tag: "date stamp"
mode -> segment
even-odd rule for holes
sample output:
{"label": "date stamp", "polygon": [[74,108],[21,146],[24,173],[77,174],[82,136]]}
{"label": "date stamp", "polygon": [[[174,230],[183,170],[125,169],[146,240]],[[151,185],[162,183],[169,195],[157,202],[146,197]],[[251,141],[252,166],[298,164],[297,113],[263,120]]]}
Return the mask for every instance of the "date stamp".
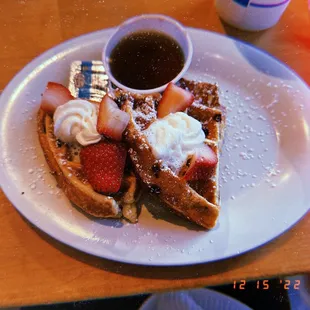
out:
{"label": "date stamp", "polygon": [[[299,290],[300,285],[302,281],[295,279],[296,280],[283,279],[279,279],[277,284],[285,290]],[[271,286],[270,280],[266,279],[267,280],[262,279],[256,281],[256,289],[261,290],[268,290],[272,287]],[[238,290],[245,290],[248,282],[247,280],[242,280],[236,281],[236,279],[233,283],[233,289]],[[272,283],[273,283],[274,286],[274,280]],[[252,283],[255,281],[251,282]]]}

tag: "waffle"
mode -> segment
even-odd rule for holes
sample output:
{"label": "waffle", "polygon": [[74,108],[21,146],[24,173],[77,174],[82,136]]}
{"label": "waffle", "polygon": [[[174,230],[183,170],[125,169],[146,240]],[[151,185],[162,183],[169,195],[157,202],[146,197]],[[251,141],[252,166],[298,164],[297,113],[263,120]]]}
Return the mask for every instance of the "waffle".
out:
{"label": "waffle", "polygon": [[[195,100],[188,110],[187,113],[202,123],[203,128],[206,135],[206,139],[205,142],[210,146],[217,156],[219,158],[222,145],[224,138],[225,116],[226,115],[224,107],[220,105],[217,85],[208,83],[190,81],[182,79],[179,86],[193,93]],[[210,171],[210,178],[205,181],[194,181],[190,182],[190,186],[202,196],[210,202],[218,206],[220,205],[219,184],[219,161],[214,169]]]}
{"label": "waffle", "polygon": [[[219,187],[218,183],[219,167],[218,163],[215,168],[210,169],[210,175],[208,180],[204,181],[197,181],[188,183],[181,177],[186,167],[180,171],[179,176],[174,173],[159,160],[154,157],[152,150],[143,132],[150,124],[156,120],[156,110],[158,103],[161,98],[161,94],[154,94],[145,96],[127,93],[119,90],[114,93],[121,108],[130,115],[130,121],[125,133],[125,139],[130,148],[129,153],[137,173],[145,184],[149,187],[151,193],[158,196],[171,210],[193,222],[205,228],[210,229],[215,226],[218,218],[220,207]],[[219,104],[218,90],[216,85],[205,83],[200,83],[189,81],[182,79],[179,84],[181,87],[190,91],[194,94],[195,100],[191,107],[187,110],[188,115],[192,116],[201,122],[207,137],[206,142],[219,157],[220,145],[223,138],[224,118],[223,107]]]}
{"label": "waffle", "polygon": [[53,123],[53,119],[41,109],[38,111],[37,119],[39,140],[51,172],[56,178],[58,185],[64,192],[68,199],[74,204],[86,213],[98,218],[119,218],[124,217],[131,222],[137,222],[138,214],[136,204],[139,194],[139,187],[136,178],[129,167],[126,169],[122,184],[121,189],[114,197],[106,196],[102,194],[95,192],[83,174],[78,151],[77,146],[62,143],[54,137]]}

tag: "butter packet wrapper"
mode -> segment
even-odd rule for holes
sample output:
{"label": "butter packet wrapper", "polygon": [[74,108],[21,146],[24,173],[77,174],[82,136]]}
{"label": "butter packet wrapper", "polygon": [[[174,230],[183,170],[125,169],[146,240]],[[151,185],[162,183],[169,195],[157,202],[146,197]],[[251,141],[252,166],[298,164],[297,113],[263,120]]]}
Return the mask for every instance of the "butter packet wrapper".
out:
{"label": "butter packet wrapper", "polygon": [[96,102],[100,102],[104,96],[108,91],[109,81],[102,62],[100,61],[75,61],[71,63],[70,73],[69,84],[68,88],[74,97],[88,100]]}

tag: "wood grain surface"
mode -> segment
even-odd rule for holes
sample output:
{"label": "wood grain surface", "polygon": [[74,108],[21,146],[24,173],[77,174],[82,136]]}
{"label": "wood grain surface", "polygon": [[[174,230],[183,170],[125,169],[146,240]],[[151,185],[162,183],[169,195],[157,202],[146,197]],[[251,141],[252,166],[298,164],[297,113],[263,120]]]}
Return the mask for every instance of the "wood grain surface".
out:
{"label": "wood grain surface", "polygon": [[[83,254],[57,242],[35,228],[22,218],[0,190],[0,307],[81,300],[97,298],[202,286],[229,283],[235,280],[271,277],[275,276],[310,272],[310,213],[306,216],[292,229],[268,244],[241,256],[219,262],[185,267],[143,267],[117,263]],[[266,31],[255,33],[242,32],[223,24],[215,12],[213,1],[203,0],[180,0],[176,1],[162,0],[134,0],[130,1],[112,0],[83,1],[79,0],[1,0],[0,11],[0,69],[0,90],[2,90],[18,71],[36,56],[59,43],[82,34],[116,25],[131,16],[143,13],[162,13],[177,19],[187,26],[206,29],[229,35],[249,42],[267,51],[283,61],[297,72],[310,85],[310,34],[309,13],[305,0],[293,0],[277,25]]]}

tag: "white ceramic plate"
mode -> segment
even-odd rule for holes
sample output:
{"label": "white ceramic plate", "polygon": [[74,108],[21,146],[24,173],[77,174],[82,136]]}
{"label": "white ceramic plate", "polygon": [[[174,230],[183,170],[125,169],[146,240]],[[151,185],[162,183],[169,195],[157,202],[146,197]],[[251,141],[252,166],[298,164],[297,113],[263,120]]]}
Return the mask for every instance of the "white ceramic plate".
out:
{"label": "white ceramic plate", "polygon": [[221,91],[221,102],[228,107],[226,139],[221,158],[221,186],[222,208],[218,226],[210,231],[203,231],[151,203],[141,213],[139,224],[134,225],[112,220],[94,220],[87,217],[72,206],[63,193],[55,188],[56,181],[50,174],[37,138],[35,117],[40,103],[40,96],[48,80],[67,84],[70,64],[75,60],[89,60],[100,59],[102,47],[114,29],[108,29],[83,36],[66,42],[48,51],[27,65],[11,82],[2,94],[0,102],[0,179],[2,188],[15,207],[34,224],[53,237],[73,247],[98,256],[129,263],[152,265],[181,265],[207,262],[226,258],[253,249],[278,236],[299,220],[308,210],[310,198],[308,186],[310,182],[309,130],[310,118],[310,96],[309,89],[303,81],[287,67],[268,55],[252,47],[217,34],[201,30],[189,29],[194,44],[194,54],[188,77],[219,83]]}

